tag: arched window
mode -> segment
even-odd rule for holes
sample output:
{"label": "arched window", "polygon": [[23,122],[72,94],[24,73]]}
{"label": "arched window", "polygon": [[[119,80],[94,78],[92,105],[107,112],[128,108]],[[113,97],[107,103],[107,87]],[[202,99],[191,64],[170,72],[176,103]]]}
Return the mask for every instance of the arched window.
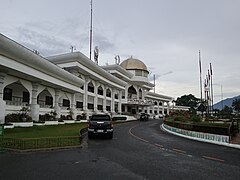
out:
{"label": "arched window", "polygon": [[98,88],[98,95],[103,95],[103,89],[100,85]]}
{"label": "arched window", "polygon": [[90,83],[89,81],[88,86],[88,92],[90,92],[94,93],[94,86],[91,81]]}
{"label": "arched window", "polygon": [[132,86],[131,85],[128,89],[128,98],[133,99],[131,98],[135,99],[137,95],[136,89]]}
{"label": "arched window", "polygon": [[106,90],[106,95],[107,97],[111,97],[111,90],[109,89]]}

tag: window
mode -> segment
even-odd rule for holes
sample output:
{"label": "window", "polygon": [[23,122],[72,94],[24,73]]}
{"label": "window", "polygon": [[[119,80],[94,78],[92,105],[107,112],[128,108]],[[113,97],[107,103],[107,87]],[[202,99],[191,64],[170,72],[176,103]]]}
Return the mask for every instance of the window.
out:
{"label": "window", "polygon": [[148,72],[144,71],[143,74],[144,77],[148,77]]}
{"label": "window", "polygon": [[63,106],[66,107],[70,107],[70,101],[66,99],[63,99]]}
{"label": "window", "polygon": [[100,86],[98,89],[98,95],[103,95],[103,90]]}
{"label": "window", "polygon": [[103,110],[103,105],[98,105],[97,108],[99,110]]}
{"label": "window", "polygon": [[94,109],[94,104],[88,103],[88,109]]}
{"label": "window", "polygon": [[7,100],[11,101],[12,99],[12,89],[8,88],[5,88],[4,91],[3,100]]}
{"label": "window", "polygon": [[111,91],[108,89],[107,88],[106,95],[107,97],[111,97]]}
{"label": "window", "polygon": [[23,92],[23,97],[22,102],[25,102],[29,103],[29,99],[30,95],[29,92]]}
{"label": "window", "polygon": [[53,97],[49,96],[46,96],[45,99],[45,105],[53,105]]}
{"label": "window", "polygon": [[140,70],[135,70],[135,76],[142,76],[142,71]]}
{"label": "window", "polygon": [[83,108],[83,102],[77,101],[76,102],[76,108]]}
{"label": "window", "polygon": [[111,107],[110,106],[106,106],[106,110],[109,111],[111,110]]}
{"label": "window", "polygon": [[94,93],[94,87],[92,83],[90,82],[88,85],[88,91]]}

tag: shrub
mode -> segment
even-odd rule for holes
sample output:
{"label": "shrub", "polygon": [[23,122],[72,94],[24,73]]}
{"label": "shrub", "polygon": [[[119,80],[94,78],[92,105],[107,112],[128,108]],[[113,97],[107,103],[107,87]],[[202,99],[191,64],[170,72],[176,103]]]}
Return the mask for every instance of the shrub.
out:
{"label": "shrub", "polygon": [[15,113],[11,113],[13,114],[9,114],[5,116],[5,121],[6,123],[15,122],[32,122],[32,119],[29,115],[25,114]]}
{"label": "shrub", "polygon": [[120,117],[116,116],[112,118],[113,121],[122,120],[127,120],[127,117],[125,116],[118,116]]}

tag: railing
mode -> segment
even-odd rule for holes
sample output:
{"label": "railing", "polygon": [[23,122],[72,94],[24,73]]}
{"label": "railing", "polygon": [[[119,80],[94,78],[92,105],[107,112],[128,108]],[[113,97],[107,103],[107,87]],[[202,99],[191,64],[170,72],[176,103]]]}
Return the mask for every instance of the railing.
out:
{"label": "railing", "polygon": [[27,104],[29,103],[27,102],[22,102],[22,97],[12,96],[12,100],[10,101],[11,100],[6,100],[6,105],[23,106]]}
{"label": "railing", "polygon": [[129,99],[128,98],[127,103],[132,104],[145,105],[152,105],[154,104],[150,101],[141,99]]}
{"label": "railing", "polygon": [[81,142],[81,136],[69,136],[65,137],[54,137],[36,138],[6,138],[0,139],[0,145],[2,148],[20,150],[29,150],[34,149],[53,148],[61,147],[74,146],[79,146]]}

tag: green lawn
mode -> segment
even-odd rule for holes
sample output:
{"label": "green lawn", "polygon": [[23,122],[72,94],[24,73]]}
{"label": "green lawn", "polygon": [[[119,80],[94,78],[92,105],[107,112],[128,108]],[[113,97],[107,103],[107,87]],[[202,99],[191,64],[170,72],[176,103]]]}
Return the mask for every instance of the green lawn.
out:
{"label": "green lawn", "polygon": [[56,125],[40,126],[26,127],[24,128],[22,127],[10,129],[5,129],[4,132],[4,137],[7,138],[33,138],[52,137],[71,136],[79,136],[79,132],[81,128],[87,127],[87,124],[85,123],[77,123],[73,124]]}

